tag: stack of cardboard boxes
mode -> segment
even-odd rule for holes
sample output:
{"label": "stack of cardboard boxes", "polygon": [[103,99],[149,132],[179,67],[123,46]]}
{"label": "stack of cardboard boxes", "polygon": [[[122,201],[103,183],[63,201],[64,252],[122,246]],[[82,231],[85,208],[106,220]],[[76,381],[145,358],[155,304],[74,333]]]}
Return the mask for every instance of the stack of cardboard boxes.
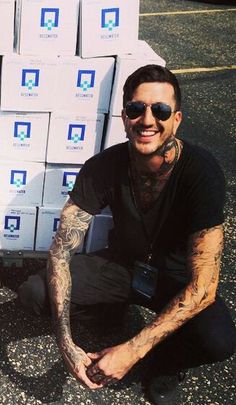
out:
{"label": "stack of cardboard boxes", "polygon": [[[75,181],[76,176],[86,160],[100,151],[102,145],[107,146],[126,140],[120,116],[122,107],[122,87],[127,76],[138,67],[149,62],[165,65],[165,61],[161,58],[143,41],[138,41],[139,0],[67,0],[0,0],[0,46],[1,66],[0,141],[0,184],[1,188],[0,203],[0,250],[22,251],[26,250],[39,252],[48,250],[57,229],[61,210]],[[85,248],[87,252],[105,246],[108,231],[112,225],[111,214],[105,213],[93,219],[89,232]]]}

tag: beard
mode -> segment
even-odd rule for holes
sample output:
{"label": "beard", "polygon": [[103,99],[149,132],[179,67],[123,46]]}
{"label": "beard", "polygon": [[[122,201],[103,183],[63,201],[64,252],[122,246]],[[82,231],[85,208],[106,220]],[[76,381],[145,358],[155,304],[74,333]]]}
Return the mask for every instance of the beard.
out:
{"label": "beard", "polygon": [[[152,129],[158,133],[159,131],[160,137],[164,131],[165,130],[163,126],[159,123],[153,128],[139,124],[133,125],[134,126],[128,125],[128,122],[125,123],[125,128],[126,136],[129,140],[130,141],[130,145],[136,154],[140,155],[144,154],[133,146],[133,134],[137,134],[142,131],[148,130],[152,130]],[[155,149],[155,150],[149,152],[146,156],[150,157],[155,156],[160,156],[164,157],[166,151],[170,150],[174,145],[176,141],[175,142],[175,137],[173,133],[171,133],[159,146],[157,145]],[[140,144],[142,143],[140,140]]]}

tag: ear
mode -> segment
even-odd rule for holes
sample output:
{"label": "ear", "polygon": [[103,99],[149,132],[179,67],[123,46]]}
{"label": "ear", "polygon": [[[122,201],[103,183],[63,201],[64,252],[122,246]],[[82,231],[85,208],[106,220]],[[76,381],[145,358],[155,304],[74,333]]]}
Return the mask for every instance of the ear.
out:
{"label": "ear", "polygon": [[177,111],[175,114],[174,119],[173,130],[173,134],[175,135],[180,124],[182,120],[182,113],[181,111]]}

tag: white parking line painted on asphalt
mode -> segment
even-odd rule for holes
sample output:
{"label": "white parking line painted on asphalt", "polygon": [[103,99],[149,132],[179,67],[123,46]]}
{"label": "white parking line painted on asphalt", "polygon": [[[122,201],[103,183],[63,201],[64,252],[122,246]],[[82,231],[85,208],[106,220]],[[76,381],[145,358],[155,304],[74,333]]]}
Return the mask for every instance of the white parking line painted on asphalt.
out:
{"label": "white parking line painted on asphalt", "polygon": [[228,8],[226,9],[217,9],[209,10],[211,9],[203,10],[191,10],[181,11],[165,12],[147,13],[140,13],[139,16],[142,17],[157,16],[168,15],[172,15],[191,14],[201,14],[206,13],[204,14],[223,12],[231,12],[236,11],[236,8]]}
{"label": "white parking line painted on asphalt", "polygon": [[236,70],[236,65],[232,65],[228,66],[210,67],[198,67],[194,68],[178,69],[171,69],[171,71],[175,74],[194,73],[207,72],[211,72],[227,70]]}

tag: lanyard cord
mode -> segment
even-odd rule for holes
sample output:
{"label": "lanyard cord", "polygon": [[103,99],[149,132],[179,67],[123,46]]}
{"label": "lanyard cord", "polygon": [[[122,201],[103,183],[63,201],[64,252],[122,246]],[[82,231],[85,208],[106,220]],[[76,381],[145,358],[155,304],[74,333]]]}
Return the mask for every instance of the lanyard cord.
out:
{"label": "lanyard cord", "polygon": [[150,263],[152,258],[152,252],[153,246],[157,238],[157,233],[158,235],[159,231],[155,234],[153,239],[151,241],[146,227],[145,224],[142,212],[141,211],[138,206],[137,200],[135,195],[133,183],[132,179],[131,168],[129,164],[128,171],[129,181],[130,185],[131,193],[135,207],[140,217],[143,229],[144,232],[149,244],[148,252],[146,261],[148,262],[146,263]]}
{"label": "lanyard cord", "polygon": [[[132,170],[131,161],[129,158],[128,174],[131,192],[135,207],[140,217],[143,229],[146,237],[148,241],[149,245],[146,261],[149,264],[151,262],[153,254],[152,250],[154,245],[157,240],[161,226],[159,226],[151,241],[145,224],[142,211],[139,208],[135,194],[133,181],[132,180]],[[176,154],[174,159],[173,166],[171,170],[173,170],[173,169],[175,165],[178,160],[179,154],[179,147],[177,141],[175,141],[175,150]]]}

